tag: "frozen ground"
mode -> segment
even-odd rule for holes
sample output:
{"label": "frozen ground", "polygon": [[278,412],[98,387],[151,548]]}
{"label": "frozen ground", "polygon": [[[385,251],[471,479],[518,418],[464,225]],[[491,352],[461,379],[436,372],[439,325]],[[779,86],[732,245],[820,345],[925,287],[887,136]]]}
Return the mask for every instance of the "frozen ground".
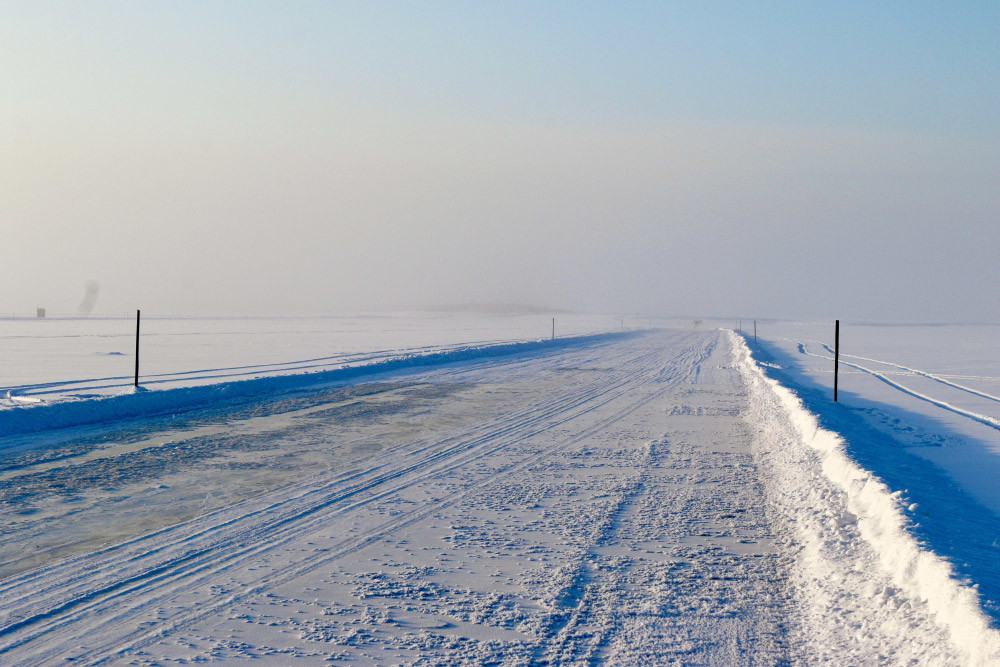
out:
{"label": "frozen ground", "polygon": [[149,664],[254,658],[273,664],[326,662],[560,664],[998,664],[1000,644],[973,586],[952,577],[953,564],[920,541],[905,499],[858,464],[847,443],[818,425],[796,397],[762,373],[741,339],[727,332],[688,329],[583,338],[558,345],[529,344],[497,356],[482,349],[420,367],[374,366],[368,375],[284,385],[271,394],[218,399],[180,413],[8,436],[0,440],[0,664],[45,664],[65,661]]}

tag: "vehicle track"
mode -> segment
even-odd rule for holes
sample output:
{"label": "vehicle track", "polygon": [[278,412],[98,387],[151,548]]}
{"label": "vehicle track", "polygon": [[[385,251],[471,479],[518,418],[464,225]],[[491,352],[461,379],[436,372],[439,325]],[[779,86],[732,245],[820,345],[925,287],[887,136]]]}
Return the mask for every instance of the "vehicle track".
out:
{"label": "vehicle track", "polygon": [[[507,412],[503,418],[486,422],[432,441],[410,441],[388,448],[376,460],[375,465],[368,465],[349,469],[331,479],[328,473],[321,473],[286,491],[293,495],[306,488],[302,493],[318,493],[364,476],[374,474],[388,465],[398,464],[397,453],[402,452],[411,458],[424,454],[432,449],[444,447],[452,443],[471,438],[478,433],[490,433],[500,425],[535,416],[544,416],[540,410],[559,409],[559,405],[546,400],[528,403],[520,408]],[[502,366],[509,378],[518,379],[538,372],[539,358],[530,357],[526,359],[513,358],[480,360],[464,364],[458,364],[456,368],[446,368],[422,375],[417,379],[430,380],[447,377],[464,378],[471,374],[480,374]],[[99,552],[117,558],[122,550],[134,544],[138,540],[130,540]],[[11,585],[22,585],[17,579],[8,579],[0,584],[0,595],[4,594]],[[229,510],[224,507],[201,518],[214,517]],[[586,384],[581,392],[601,385],[599,381]],[[34,575],[39,578],[48,576],[47,570],[43,567]],[[137,539],[142,540],[154,535],[158,536],[169,530],[175,530],[177,526]],[[566,394],[562,400],[569,401],[574,399],[574,395]],[[219,413],[219,419],[225,418],[225,410]],[[4,621],[3,610],[0,610],[0,622]],[[312,389],[322,389],[328,385],[322,384]],[[30,577],[33,573],[25,573],[23,577]],[[272,493],[281,493],[280,488]],[[583,361],[590,361],[590,356]]]}
{"label": "vehicle track", "polygon": [[[484,346],[515,342],[516,341],[478,341],[467,343],[406,348],[384,352],[347,353],[285,362],[201,369],[164,373],[141,375],[142,385],[236,378],[266,374],[293,374],[323,370],[328,370],[398,358],[452,351],[472,346]],[[132,385],[133,376],[109,376],[103,377],[0,387],[0,393],[6,392],[13,397],[22,397],[88,390],[124,388]]]}
{"label": "vehicle track", "polygon": [[[420,447],[402,459],[385,457],[383,463],[370,470],[342,475],[317,487],[282,490],[277,501],[242,514],[230,507],[184,525],[179,538],[151,549],[146,546],[179,531],[170,529],[8,581],[0,589],[0,596],[12,598],[5,603],[4,624],[0,629],[0,654],[9,653],[46,634],[84,620],[97,612],[114,609],[112,615],[102,615],[94,629],[103,628],[181,591],[202,585],[209,577],[255,559],[316,528],[335,516],[377,501],[543,431],[564,424],[600,406],[627,396],[636,388],[665,377],[670,366],[690,371],[694,358],[704,358],[705,350],[685,348],[671,359],[651,366],[658,352],[647,350],[625,363],[612,383],[604,376],[554,400],[537,401],[514,414],[507,413],[487,424]],[[478,487],[526,466],[637,408],[634,403],[592,427],[441,501],[405,514],[358,537],[343,542],[329,552],[287,566],[280,576],[294,577],[305,569],[322,564],[439,509]],[[461,375],[484,370],[483,366],[504,365],[501,359],[471,368],[447,368],[441,375]],[[193,616],[180,614],[169,620],[176,627],[229,602],[224,599]],[[122,644],[119,636],[113,643],[88,649],[89,660]],[[148,640],[140,627],[134,643]],[[43,577],[47,583],[42,590],[32,589]],[[126,575],[119,574],[122,562],[130,564]],[[268,574],[268,585],[272,585],[278,573]],[[31,659],[54,657],[46,651]],[[506,365],[531,364],[509,359]]]}
{"label": "vehicle track", "polygon": [[[873,369],[851,362],[841,360],[840,363],[870,375],[893,388],[910,396],[931,404],[948,411],[995,429],[1000,430],[1000,419],[961,408],[945,401],[922,393],[906,386]],[[799,343],[804,354],[832,361],[834,358],[809,352],[805,343]],[[975,393],[988,398],[992,397],[949,382],[942,382],[954,388]],[[821,344],[828,350],[828,346]]]}
{"label": "vehicle track", "polygon": [[[840,356],[842,356],[876,363],[894,367],[912,374],[919,375],[949,387],[993,401],[1000,402],[1000,397],[953,382],[941,376],[929,372],[888,361],[856,355],[845,354]],[[834,350],[828,345],[824,343],[820,343],[830,354],[834,354]]]}
{"label": "vehicle track", "polygon": [[[515,475],[557,452],[582,441],[625,417],[650,402],[662,396],[666,389],[660,390],[628,405],[580,432],[494,473],[418,510],[413,510],[356,537],[339,543],[322,556],[314,556],[272,572],[259,579],[256,586],[235,596],[221,600],[211,605],[200,605],[198,614],[184,616],[181,621],[171,626],[171,632],[189,625],[215,613],[243,597],[261,593],[269,588],[280,585],[347,555],[383,537],[389,533],[403,528],[460,501],[476,491]],[[129,649],[141,648],[158,639],[160,630],[141,637],[129,645]],[[629,385],[626,390],[594,405],[598,407],[616,400],[646,384],[649,380]],[[371,502],[387,497],[411,485],[407,484],[387,491],[371,499]],[[496,452],[509,444],[505,442],[468,460]],[[460,467],[469,461],[461,461],[441,472]],[[243,561],[226,565],[226,569],[241,565]],[[281,545],[299,535],[288,536]],[[366,501],[344,509],[355,509]],[[193,586],[205,582],[190,582]],[[117,643],[113,648],[118,652]]]}

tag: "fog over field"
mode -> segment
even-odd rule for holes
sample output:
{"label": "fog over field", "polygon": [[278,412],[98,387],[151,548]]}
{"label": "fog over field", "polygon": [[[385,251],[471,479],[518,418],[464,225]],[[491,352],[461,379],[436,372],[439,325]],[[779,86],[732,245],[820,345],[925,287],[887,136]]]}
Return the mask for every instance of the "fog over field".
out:
{"label": "fog over field", "polygon": [[0,313],[108,313],[141,309],[165,315],[324,314],[346,310],[499,302],[579,310],[701,316],[815,317],[921,321],[998,321],[1000,304],[996,299],[1000,161],[997,12],[989,3],[879,7],[854,2],[830,7],[587,3],[420,3],[172,4],[17,2],[0,7],[0,201]]}

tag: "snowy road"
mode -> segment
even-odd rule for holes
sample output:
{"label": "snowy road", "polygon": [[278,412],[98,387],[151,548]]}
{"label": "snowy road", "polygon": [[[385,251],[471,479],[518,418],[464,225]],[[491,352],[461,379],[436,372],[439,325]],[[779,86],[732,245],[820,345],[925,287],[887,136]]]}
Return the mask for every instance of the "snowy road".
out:
{"label": "snowy road", "polygon": [[935,569],[932,554],[916,553],[925,569],[906,580],[886,551],[911,545],[890,531],[893,507],[875,482],[853,489],[863,474],[836,469],[836,447],[825,449],[753,367],[736,337],[721,331],[664,331],[559,349],[385,374],[352,384],[299,389],[268,401],[238,401],[178,417],[28,436],[6,443],[1,461],[0,664],[91,663],[151,664],[259,657],[275,664],[337,660],[429,663],[590,664],[594,663],[767,664],[781,663],[994,664],[997,637],[976,615],[974,594]]}

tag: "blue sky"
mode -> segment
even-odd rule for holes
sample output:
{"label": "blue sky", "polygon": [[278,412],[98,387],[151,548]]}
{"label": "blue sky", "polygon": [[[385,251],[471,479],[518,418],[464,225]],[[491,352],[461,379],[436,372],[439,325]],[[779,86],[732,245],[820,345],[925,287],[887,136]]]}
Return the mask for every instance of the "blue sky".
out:
{"label": "blue sky", "polygon": [[[296,312],[463,301],[519,301],[607,311],[718,315],[967,320],[1000,320],[1000,305],[988,304],[1000,274],[991,249],[1000,243],[998,228],[1000,8],[996,3],[652,3],[20,2],[0,6],[0,141],[8,148],[0,158],[0,223],[8,240],[0,251],[0,277],[9,286],[0,310],[73,310],[89,278],[101,282],[98,311],[145,307],[164,312]],[[835,291],[829,277],[843,273]]]}
{"label": "blue sky", "polygon": [[186,87],[198,81],[261,93],[275,91],[336,104],[339,97],[378,107],[403,107],[421,113],[559,122],[741,122],[919,129],[946,132],[995,130],[1000,52],[996,38],[1000,9],[996,3],[802,3],[589,3],[585,2],[517,3],[329,3],[325,2],[163,3],[25,3],[5,10],[13,77],[35,78],[34,92],[49,91],[51,102],[69,97],[64,72],[83,71],[108,88],[137,85],[162,90],[177,85],[178,101],[199,102],[199,90]]}

